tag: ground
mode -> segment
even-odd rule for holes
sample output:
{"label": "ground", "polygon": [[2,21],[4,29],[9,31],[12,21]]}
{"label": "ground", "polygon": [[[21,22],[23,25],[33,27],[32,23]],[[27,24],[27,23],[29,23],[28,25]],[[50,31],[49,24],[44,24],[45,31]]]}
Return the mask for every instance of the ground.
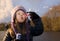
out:
{"label": "ground", "polygon": [[[33,40],[36,41],[60,41],[60,32],[44,32],[42,35],[34,37]],[[0,41],[2,41],[3,38],[6,31],[0,31]]]}

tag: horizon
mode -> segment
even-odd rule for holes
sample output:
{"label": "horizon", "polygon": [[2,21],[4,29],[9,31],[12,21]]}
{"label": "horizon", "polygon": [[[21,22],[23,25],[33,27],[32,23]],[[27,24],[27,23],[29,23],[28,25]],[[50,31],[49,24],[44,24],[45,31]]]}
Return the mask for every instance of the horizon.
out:
{"label": "horizon", "polygon": [[48,9],[49,11],[51,7],[58,5],[60,5],[60,0],[33,0],[35,1],[29,0],[23,0],[25,1],[21,0],[7,0],[9,1],[5,0],[0,0],[0,23],[3,22],[9,22],[11,19],[11,13],[10,13],[13,8],[18,5],[23,5],[26,9],[28,11],[35,11],[38,15],[42,17],[47,11],[48,13]]}

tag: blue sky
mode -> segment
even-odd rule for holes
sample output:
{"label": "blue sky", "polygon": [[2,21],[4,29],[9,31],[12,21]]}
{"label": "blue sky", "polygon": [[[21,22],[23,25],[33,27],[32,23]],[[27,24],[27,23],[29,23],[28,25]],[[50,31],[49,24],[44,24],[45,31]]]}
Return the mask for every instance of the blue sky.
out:
{"label": "blue sky", "polygon": [[28,12],[30,8],[32,11],[36,11],[38,15],[42,16],[48,11],[50,7],[57,5],[59,5],[60,4],[60,0],[12,0],[12,3],[14,7],[18,5],[23,5],[27,10]]}
{"label": "blue sky", "polygon": [[30,11],[35,11],[38,15],[42,17],[47,11],[48,13],[49,8],[51,8],[53,6],[60,5],[60,0],[0,0],[0,22],[5,22],[10,21],[11,17],[10,14],[11,16],[10,12],[12,8],[18,5],[21,5],[25,7],[27,11],[32,10]]}

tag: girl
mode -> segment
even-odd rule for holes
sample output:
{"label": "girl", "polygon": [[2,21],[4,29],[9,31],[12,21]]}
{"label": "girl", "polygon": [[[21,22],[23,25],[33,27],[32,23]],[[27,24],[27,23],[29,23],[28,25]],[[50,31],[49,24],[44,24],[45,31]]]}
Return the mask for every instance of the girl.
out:
{"label": "girl", "polygon": [[[13,20],[11,22],[10,28],[8,28],[8,30],[6,31],[6,34],[5,37],[3,38],[3,41],[12,41],[13,40],[13,41],[33,41],[33,36],[38,36],[38,35],[41,35],[43,33],[43,24],[42,24],[41,18],[35,12],[26,12],[25,8],[23,6],[17,6],[12,10],[12,18],[11,19]],[[29,15],[31,20],[28,19],[28,13],[29,13]],[[34,24],[32,25],[31,22]],[[7,27],[8,27],[8,26]]]}

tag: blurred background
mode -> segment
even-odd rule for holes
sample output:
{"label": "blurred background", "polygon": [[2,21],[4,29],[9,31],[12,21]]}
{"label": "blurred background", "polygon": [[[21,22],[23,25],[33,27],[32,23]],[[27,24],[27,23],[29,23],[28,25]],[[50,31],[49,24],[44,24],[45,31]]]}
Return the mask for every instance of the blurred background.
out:
{"label": "blurred background", "polygon": [[36,40],[41,41],[60,41],[60,36],[59,38],[60,34],[60,0],[0,0],[0,41],[2,40],[7,29],[6,28],[7,25],[10,25],[11,19],[11,11],[15,6],[20,5],[24,6],[25,7],[27,11],[34,11],[41,17],[44,28],[44,33],[41,35],[33,38],[34,41],[38,41]]}
{"label": "blurred background", "polygon": [[8,23],[9,25],[11,21],[11,11],[15,6],[20,5],[24,6],[25,7],[27,11],[35,11],[42,19],[42,20],[44,27],[44,31],[60,31],[60,0],[32,0],[34,1],[30,0],[0,0],[0,31],[5,30],[6,30],[5,27]]}

